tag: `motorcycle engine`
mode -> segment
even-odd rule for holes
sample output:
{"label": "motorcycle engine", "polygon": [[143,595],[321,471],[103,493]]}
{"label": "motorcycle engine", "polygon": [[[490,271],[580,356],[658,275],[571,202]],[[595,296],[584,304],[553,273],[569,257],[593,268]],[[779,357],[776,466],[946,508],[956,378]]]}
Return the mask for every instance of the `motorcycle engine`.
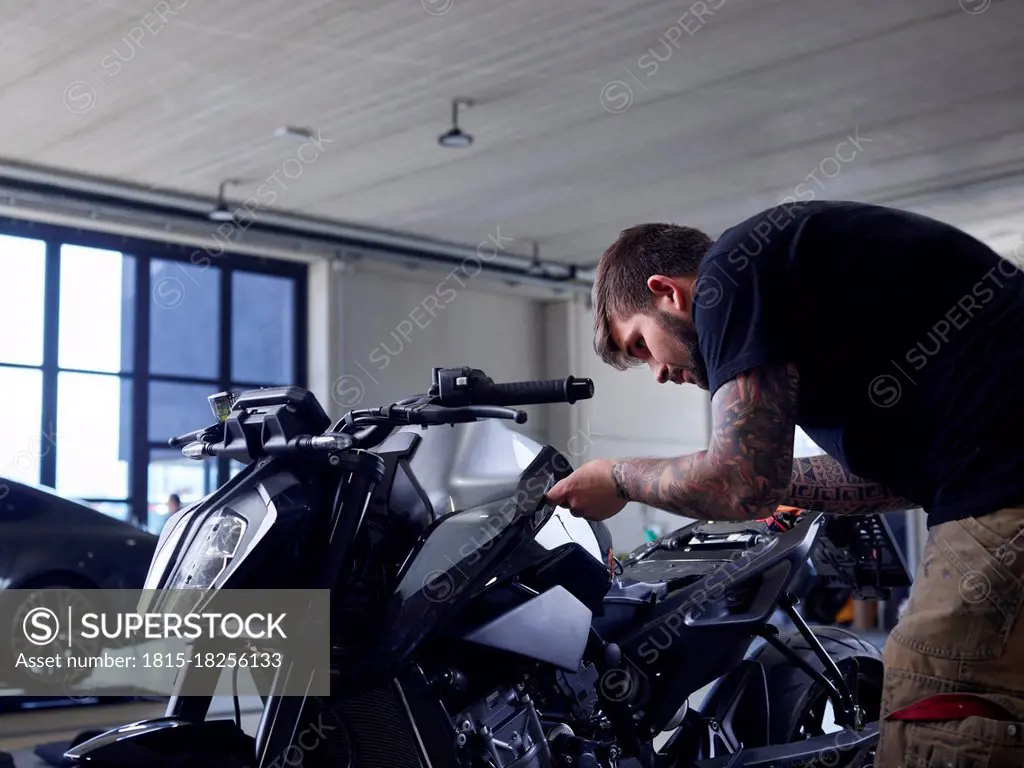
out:
{"label": "motorcycle engine", "polygon": [[517,768],[553,768],[550,748],[535,706],[522,685],[496,690],[482,700],[467,708],[455,718],[458,745],[477,757],[470,764],[490,765],[499,768],[513,765]]}
{"label": "motorcycle engine", "polygon": [[[459,747],[468,752],[467,764],[503,768],[554,768],[559,765],[575,768],[609,768],[616,764],[618,749],[576,737],[571,728],[563,723],[544,725],[532,698],[521,683],[511,687],[499,688],[483,699],[466,708],[454,719]],[[589,709],[590,701],[583,705]]]}

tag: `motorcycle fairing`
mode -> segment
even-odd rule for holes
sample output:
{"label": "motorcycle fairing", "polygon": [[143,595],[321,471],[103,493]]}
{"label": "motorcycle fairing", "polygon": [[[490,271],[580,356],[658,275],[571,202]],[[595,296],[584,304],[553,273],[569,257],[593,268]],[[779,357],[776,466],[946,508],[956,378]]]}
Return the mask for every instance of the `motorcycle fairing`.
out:
{"label": "motorcycle fairing", "polygon": [[[411,427],[396,431],[375,450],[381,456],[393,456],[398,464],[393,481],[387,480],[381,486],[390,485],[390,519],[415,517],[416,523],[425,518],[422,510],[428,510],[430,522],[444,516],[502,501],[515,494],[521,476],[544,449],[541,444],[497,421],[490,420],[460,425],[454,429],[429,429],[424,431]],[[537,540],[550,551],[570,542],[576,542],[601,563],[606,563],[611,542],[604,523],[591,523],[560,508],[537,534]],[[559,468],[570,469],[568,461],[560,457]]]}
{"label": "motorcycle fairing", "polygon": [[588,640],[592,617],[591,611],[564,587],[554,586],[469,632],[463,639],[475,644],[520,655],[559,667],[570,672],[578,671]]}
{"label": "motorcycle fairing", "polygon": [[545,493],[558,480],[567,475],[568,462],[552,447],[544,447],[522,474],[513,494],[477,508],[446,515],[435,522],[421,539],[403,567],[380,634],[384,645],[366,659],[366,668],[377,673],[409,657],[421,641],[444,621],[490,585],[504,561],[522,545],[531,541],[555,511],[545,501]]}
{"label": "motorcycle fairing", "polygon": [[[317,506],[312,484],[303,481],[276,460],[261,465],[249,467],[226,486],[203,500],[179,512],[164,526],[148,576],[140,610],[159,611],[162,594],[156,590],[166,587],[185,564],[186,556],[207,520],[216,515],[227,514],[244,519],[244,528],[235,553],[212,582],[201,588],[212,591],[244,581],[247,588],[258,588],[260,580],[249,571],[268,557],[266,550],[278,548],[283,540],[299,541],[298,529],[310,523],[309,511]],[[276,526],[278,530],[294,528],[293,533],[270,536],[270,529]],[[281,586],[279,576],[273,583]]]}

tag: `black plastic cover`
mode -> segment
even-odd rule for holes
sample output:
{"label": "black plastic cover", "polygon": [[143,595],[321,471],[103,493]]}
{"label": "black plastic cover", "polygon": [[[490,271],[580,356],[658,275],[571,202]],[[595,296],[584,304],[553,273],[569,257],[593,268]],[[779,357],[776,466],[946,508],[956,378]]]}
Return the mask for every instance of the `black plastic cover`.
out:
{"label": "black plastic cover", "polygon": [[557,666],[567,671],[578,671],[588,640],[593,615],[588,608],[563,587],[556,586],[515,607],[467,634],[465,639],[476,644],[509,652]]}
{"label": "black plastic cover", "polygon": [[233,406],[233,411],[252,410],[259,411],[279,406],[289,406],[304,423],[308,424],[312,434],[320,434],[328,428],[331,423],[329,418],[312,392],[298,386],[280,386],[248,390],[241,393]]}
{"label": "black plastic cover", "polygon": [[332,423],[312,392],[299,387],[289,386],[267,388],[243,392],[236,401],[229,416],[224,423],[222,448],[217,455],[248,463],[260,457],[284,450],[290,441],[297,437],[321,435]]}

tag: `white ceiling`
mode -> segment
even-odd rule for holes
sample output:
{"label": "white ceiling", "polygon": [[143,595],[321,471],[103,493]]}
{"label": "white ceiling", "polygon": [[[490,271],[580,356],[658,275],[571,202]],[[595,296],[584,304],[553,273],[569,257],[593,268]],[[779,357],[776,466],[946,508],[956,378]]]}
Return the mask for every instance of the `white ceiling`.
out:
{"label": "white ceiling", "polygon": [[[562,0],[215,0],[0,1],[0,157],[211,196],[224,177],[253,179],[230,193],[241,200],[277,171],[277,208],[477,244],[496,232],[516,239],[510,250],[528,254],[535,238],[544,258],[593,262],[621,228],[644,220],[669,220],[703,227],[712,234],[797,190],[821,198],[852,198],[903,205],[940,216],[1000,245],[1019,243],[1024,226],[1024,2],[1009,0],[709,0],[702,2]],[[478,103],[463,113],[462,126],[477,138],[471,149],[442,150],[435,138],[449,126],[451,97],[470,96]],[[317,127],[330,142],[296,176],[298,143],[272,135],[283,124]],[[862,148],[838,144],[859,133]],[[805,179],[817,168],[820,185]]]}

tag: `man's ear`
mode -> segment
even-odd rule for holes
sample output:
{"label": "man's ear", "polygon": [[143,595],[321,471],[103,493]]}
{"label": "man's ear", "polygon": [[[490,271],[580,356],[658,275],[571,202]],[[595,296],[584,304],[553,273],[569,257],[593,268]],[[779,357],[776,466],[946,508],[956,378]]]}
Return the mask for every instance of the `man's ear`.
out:
{"label": "man's ear", "polygon": [[655,306],[668,310],[674,310],[681,313],[689,314],[692,304],[692,296],[693,278],[685,277],[670,277],[663,275],[652,275],[646,283],[654,296]]}

